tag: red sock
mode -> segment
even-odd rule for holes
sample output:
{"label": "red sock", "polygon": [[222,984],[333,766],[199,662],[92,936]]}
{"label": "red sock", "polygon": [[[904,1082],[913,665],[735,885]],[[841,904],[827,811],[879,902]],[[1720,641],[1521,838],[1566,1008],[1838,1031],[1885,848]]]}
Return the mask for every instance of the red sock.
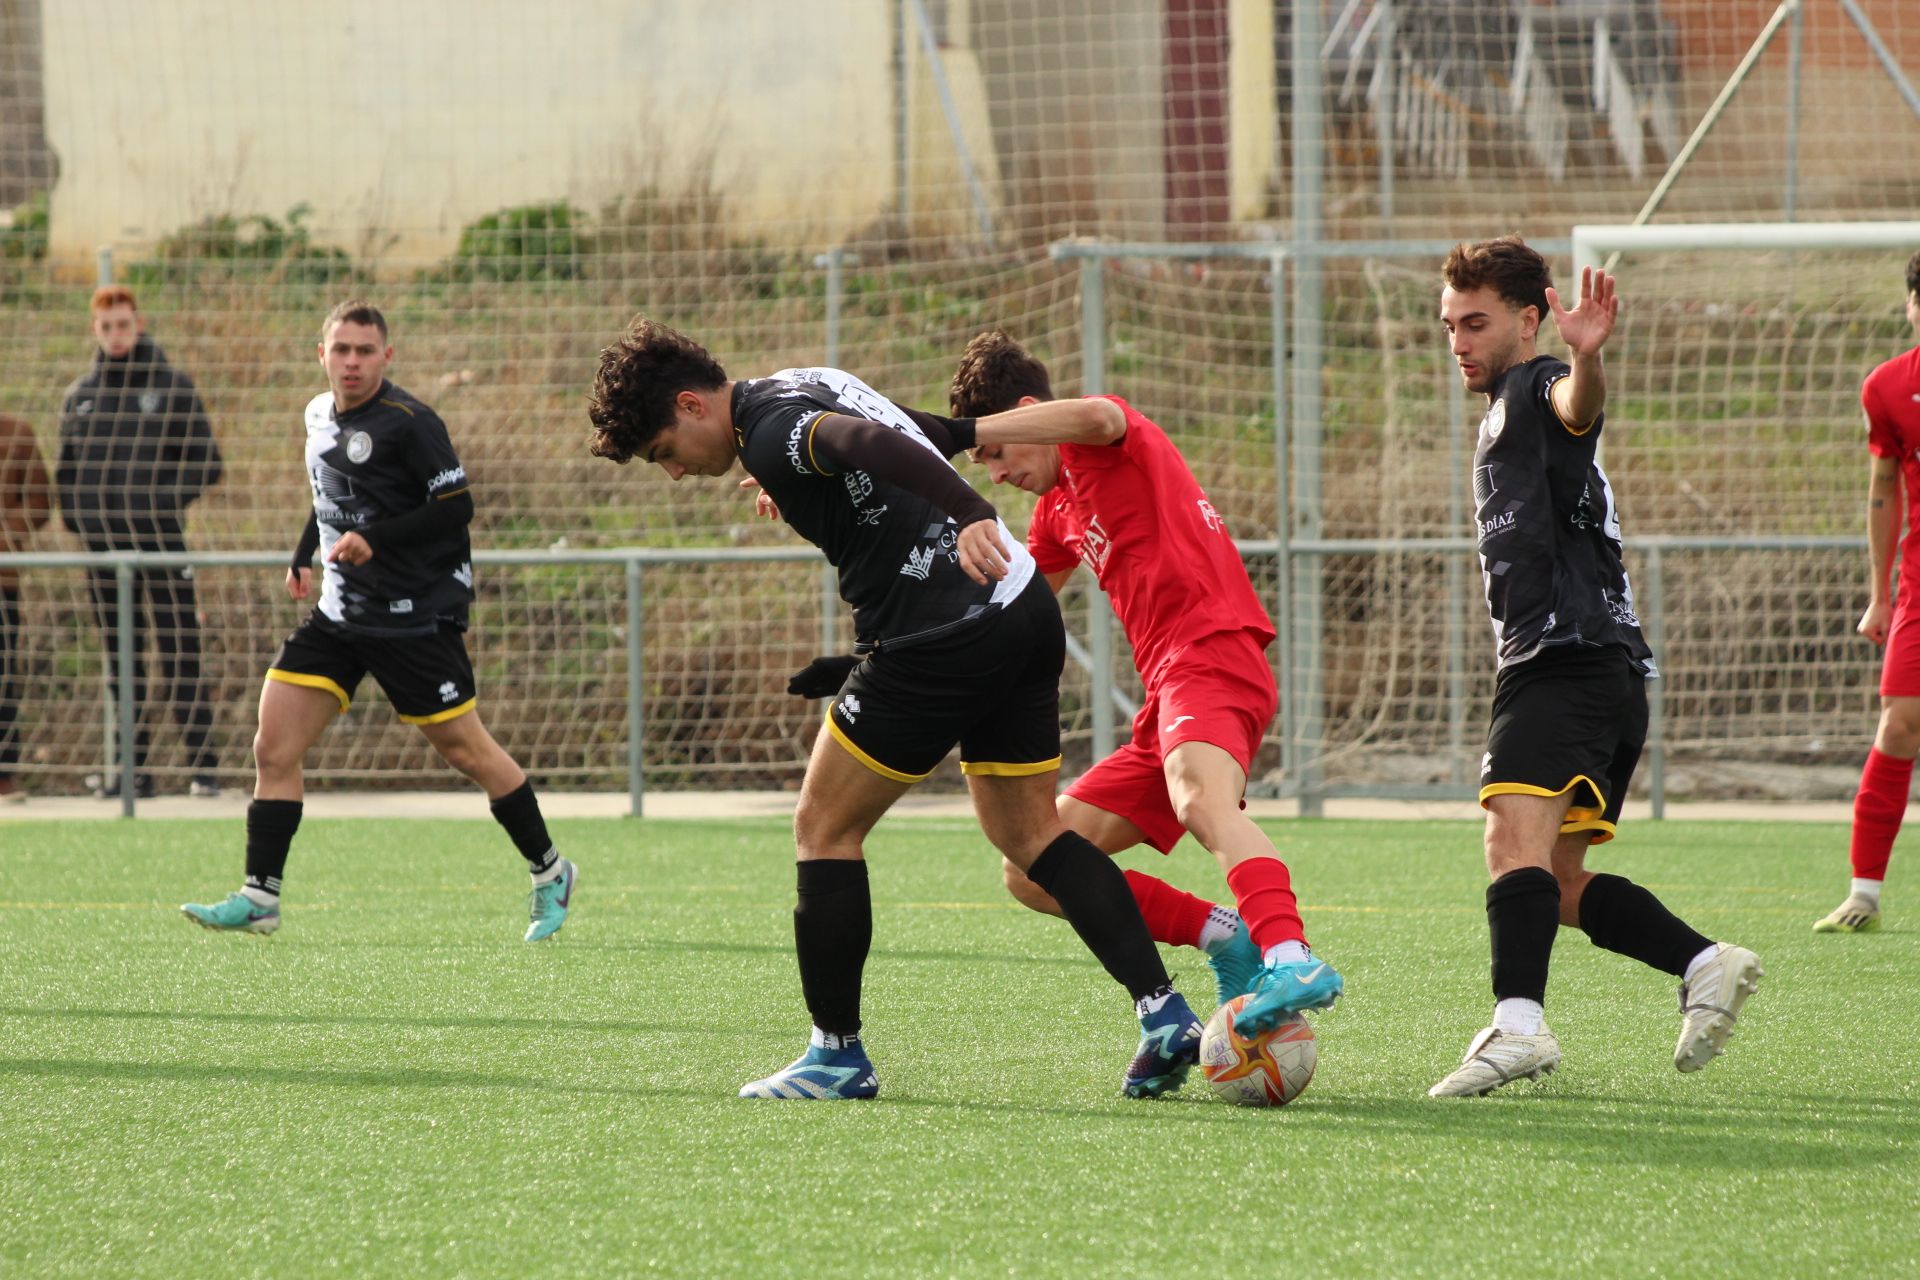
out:
{"label": "red sock", "polygon": [[1853,877],[1883,881],[1890,858],[1891,849],[1905,813],[1914,765],[1914,760],[1890,757],[1875,748],[1870,750],[1855,801],[1850,853]]}
{"label": "red sock", "polygon": [[1277,857],[1248,858],[1228,870],[1226,879],[1234,895],[1238,910],[1256,946],[1262,951],[1285,942],[1305,942],[1304,930],[1286,866]]}
{"label": "red sock", "polygon": [[1132,870],[1125,870],[1125,877],[1155,942],[1179,946],[1197,946],[1200,934],[1213,904],[1179,889],[1157,878]]}

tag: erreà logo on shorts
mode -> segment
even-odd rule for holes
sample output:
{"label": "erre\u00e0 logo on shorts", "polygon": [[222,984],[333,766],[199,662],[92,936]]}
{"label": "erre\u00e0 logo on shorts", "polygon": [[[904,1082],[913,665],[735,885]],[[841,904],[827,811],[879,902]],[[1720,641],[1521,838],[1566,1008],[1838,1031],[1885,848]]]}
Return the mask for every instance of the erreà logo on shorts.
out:
{"label": "erre\u00e0 logo on shorts", "polygon": [[445,681],[439,687],[438,691],[443,703],[453,702],[458,696],[458,688],[453,681]]}
{"label": "erre\u00e0 logo on shorts", "polygon": [[836,710],[840,712],[849,723],[854,723],[861,709],[861,705],[857,696],[849,693],[836,704]]}

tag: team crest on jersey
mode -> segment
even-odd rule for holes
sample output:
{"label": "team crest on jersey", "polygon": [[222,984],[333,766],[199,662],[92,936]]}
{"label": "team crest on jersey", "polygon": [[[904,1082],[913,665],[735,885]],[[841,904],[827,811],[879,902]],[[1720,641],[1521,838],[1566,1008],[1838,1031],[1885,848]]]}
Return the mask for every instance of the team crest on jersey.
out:
{"label": "team crest on jersey", "polygon": [[140,394],[138,401],[141,412],[150,415],[158,411],[162,403],[162,396],[156,391],[147,391]]}
{"label": "team crest on jersey", "polygon": [[1209,530],[1216,532],[1225,532],[1224,522],[1217,511],[1206,498],[1196,500],[1203,522]]}
{"label": "team crest on jersey", "polygon": [[354,431],[347,439],[345,450],[347,458],[352,462],[357,464],[366,462],[371,455],[372,443],[370,435],[364,431]]}
{"label": "team crest on jersey", "polygon": [[1496,442],[1504,429],[1506,413],[1506,405],[1504,400],[1496,400],[1483,419],[1481,427],[1489,443]]}

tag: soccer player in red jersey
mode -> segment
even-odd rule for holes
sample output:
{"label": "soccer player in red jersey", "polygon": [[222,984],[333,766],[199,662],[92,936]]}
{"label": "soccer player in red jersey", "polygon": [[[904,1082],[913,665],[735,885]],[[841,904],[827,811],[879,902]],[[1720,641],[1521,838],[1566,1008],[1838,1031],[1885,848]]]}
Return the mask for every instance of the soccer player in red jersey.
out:
{"label": "soccer player in red jersey", "polygon": [[[1106,396],[1115,407],[1096,428],[1050,432],[1021,417],[980,423],[972,457],[988,466],[992,479],[1039,495],[1027,538],[1037,566],[1057,592],[1083,561],[1091,569],[1125,627],[1146,692],[1130,741],[1069,786],[1056,804],[1064,823],[1110,854],[1144,841],[1165,854],[1187,832],[1216,855],[1235,897],[1237,915],[1140,872],[1125,873],[1156,941],[1207,949],[1224,999],[1252,991],[1237,1025],[1256,1035],[1295,1011],[1330,1007],[1344,989],[1340,974],[1310,953],[1287,868],[1267,835],[1242,812],[1247,772],[1278,702],[1266,651],[1275,634],[1225,525],[1166,432],[1121,399]],[[1053,398],[1048,370],[1013,338],[998,330],[980,334],[968,345],[951,385],[952,411],[975,419]],[[1005,880],[1012,895],[1037,911],[1060,914],[1048,894],[1007,863]]]}
{"label": "soccer player in red jersey", "polygon": [[[1871,565],[1870,600],[1856,630],[1885,650],[1880,684],[1881,716],[1855,801],[1850,856],[1853,879],[1848,899],[1813,926],[1815,932],[1859,933],[1879,928],[1881,887],[1908,801],[1915,756],[1920,753],[1920,346],[1879,365],[1863,382],[1861,394],[1871,459],[1867,526]],[[1906,264],[1906,317],[1920,334],[1920,253],[1915,253]],[[1889,597],[1888,586],[1895,544],[1900,543],[1901,563],[1897,603]],[[1904,543],[1900,499],[1904,481],[1908,505]]]}

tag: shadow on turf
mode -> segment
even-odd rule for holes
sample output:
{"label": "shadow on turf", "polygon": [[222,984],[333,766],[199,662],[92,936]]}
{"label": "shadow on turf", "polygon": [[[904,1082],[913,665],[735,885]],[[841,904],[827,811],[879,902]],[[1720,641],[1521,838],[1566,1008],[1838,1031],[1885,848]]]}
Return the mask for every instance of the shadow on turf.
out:
{"label": "shadow on turf", "polygon": [[166,1081],[197,1084],[224,1080],[240,1084],[285,1086],[382,1087],[418,1089],[476,1088],[513,1089],[545,1094],[555,1093],[637,1098],[667,1096],[713,1099],[713,1091],[687,1087],[587,1085],[558,1083],[547,1077],[512,1076],[413,1068],[320,1069],[280,1067],[252,1064],[243,1066],[52,1059],[0,1059],[0,1076],[33,1076],[86,1081]]}
{"label": "shadow on turf", "polygon": [[514,1029],[542,1032],[576,1031],[630,1034],[664,1033],[696,1035],[710,1033],[713,1028],[684,1024],[623,1022],[619,1021],[509,1017],[458,1017],[425,1015],[297,1014],[266,1012],[184,1012],[164,1010],[62,1009],[0,1008],[0,1018],[35,1018],[49,1020],[137,1020],[229,1023],[239,1024],[324,1025],[493,1030]]}

